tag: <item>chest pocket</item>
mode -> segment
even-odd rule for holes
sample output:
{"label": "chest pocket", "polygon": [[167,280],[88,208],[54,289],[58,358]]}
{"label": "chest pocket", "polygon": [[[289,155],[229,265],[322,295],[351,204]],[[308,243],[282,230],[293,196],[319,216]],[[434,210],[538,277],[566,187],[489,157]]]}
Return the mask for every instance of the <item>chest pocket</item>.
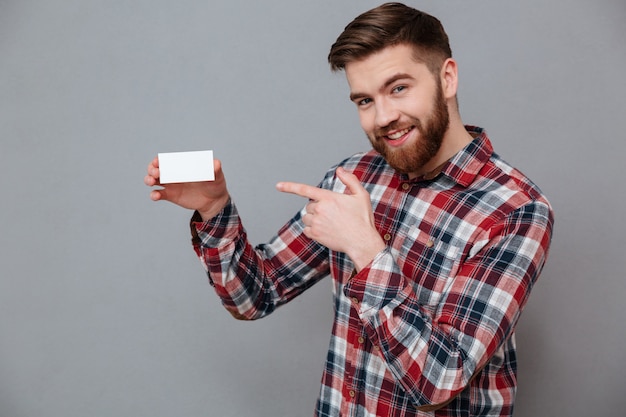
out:
{"label": "chest pocket", "polygon": [[446,292],[457,274],[461,262],[462,248],[445,242],[437,237],[433,237],[421,230],[418,226],[414,225],[408,231],[401,244],[397,258],[404,275],[411,281],[420,302],[424,307],[434,313],[442,295]]}

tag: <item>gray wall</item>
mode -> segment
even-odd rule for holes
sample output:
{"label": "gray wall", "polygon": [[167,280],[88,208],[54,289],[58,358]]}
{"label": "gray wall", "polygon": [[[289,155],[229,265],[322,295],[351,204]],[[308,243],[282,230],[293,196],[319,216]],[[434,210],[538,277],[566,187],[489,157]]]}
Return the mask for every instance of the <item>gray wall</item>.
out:
{"label": "gray wall", "polygon": [[[189,245],[188,212],[169,204],[150,202],[143,180],[146,165],[157,152],[210,149],[223,161],[227,178],[253,241],[264,241],[305,202],[276,192],[273,185],[281,179],[316,183],[330,165],[367,146],[342,74],[330,74],[325,60],[329,46],[350,19],[380,2],[359,0],[176,1],[0,0],[0,417],[199,416],[311,416],[331,325],[330,281],[326,280],[271,317],[255,323],[236,322],[221,307]],[[550,258],[519,325],[520,372],[517,417],[621,415],[626,405],[626,313],[623,306],[626,241],[623,181],[626,47],[626,5],[623,0],[551,2],[540,1],[460,0],[410,2],[440,17],[447,27],[461,72],[460,103],[464,122],[486,126],[499,153],[532,177],[549,196],[556,210],[557,227]]]}

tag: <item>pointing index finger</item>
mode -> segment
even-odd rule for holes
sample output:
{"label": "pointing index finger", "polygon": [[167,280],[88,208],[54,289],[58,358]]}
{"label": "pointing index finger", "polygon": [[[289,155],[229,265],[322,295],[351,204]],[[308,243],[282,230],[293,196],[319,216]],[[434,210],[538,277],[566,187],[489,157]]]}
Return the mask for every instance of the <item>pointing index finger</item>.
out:
{"label": "pointing index finger", "polygon": [[313,200],[319,200],[329,191],[305,184],[300,183],[288,182],[280,182],[275,186],[281,192],[293,194]]}

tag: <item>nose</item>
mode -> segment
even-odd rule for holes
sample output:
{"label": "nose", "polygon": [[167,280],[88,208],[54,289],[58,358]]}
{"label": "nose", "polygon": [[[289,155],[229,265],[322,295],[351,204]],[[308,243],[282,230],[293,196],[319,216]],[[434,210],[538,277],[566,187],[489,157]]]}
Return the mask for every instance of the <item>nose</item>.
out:
{"label": "nose", "polygon": [[399,116],[399,111],[387,100],[378,100],[375,105],[376,116],[375,117],[375,121],[377,128],[381,128],[389,126],[392,123],[398,120]]}

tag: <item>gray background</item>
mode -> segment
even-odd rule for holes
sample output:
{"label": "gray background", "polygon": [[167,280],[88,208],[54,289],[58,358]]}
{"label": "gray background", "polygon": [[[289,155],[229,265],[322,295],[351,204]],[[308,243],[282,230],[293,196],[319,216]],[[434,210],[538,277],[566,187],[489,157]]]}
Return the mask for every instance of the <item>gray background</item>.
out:
{"label": "gray background", "polygon": [[[190,213],[168,203],[151,203],[143,179],[146,165],[159,152],[210,149],[222,160],[229,185],[254,243],[264,241],[305,202],[276,192],[273,185],[280,179],[317,183],[328,166],[367,146],[342,74],[331,74],[326,63],[327,50],[348,21],[380,2],[359,0],[177,1],[153,0],[1,0],[0,11],[0,417],[170,416],[307,416],[312,415],[331,325],[330,280],[324,281],[269,318],[253,323],[236,322],[222,309],[190,247],[187,224]],[[447,28],[460,69],[460,105],[464,122],[486,127],[498,152],[533,178],[549,196],[556,210],[557,228],[549,261],[517,329],[520,359],[517,417],[622,415],[626,405],[625,235],[623,174],[626,47],[626,5],[623,0],[548,2],[540,1],[462,0],[409,2],[438,16]]]}

